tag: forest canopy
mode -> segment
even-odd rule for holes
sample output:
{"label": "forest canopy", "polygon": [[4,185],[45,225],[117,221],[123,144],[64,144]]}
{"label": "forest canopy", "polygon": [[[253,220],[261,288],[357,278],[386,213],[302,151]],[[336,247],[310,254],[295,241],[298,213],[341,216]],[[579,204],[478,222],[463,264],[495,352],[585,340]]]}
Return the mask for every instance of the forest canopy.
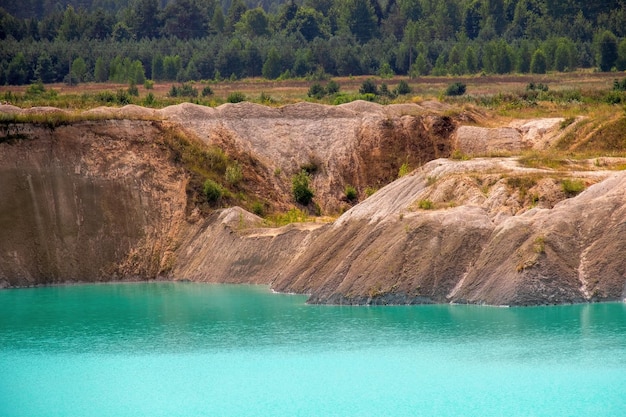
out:
{"label": "forest canopy", "polygon": [[281,78],[304,77],[314,74],[346,75],[454,75],[484,73],[539,73],[595,68],[601,71],[626,70],[626,0],[587,1],[577,0],[311,0],[296,1],[192,0],[68,0],[63,5],[51,0],[0,1],[0,84],[105,81],[141,83],[145,80],[170,81],[252,77]]}

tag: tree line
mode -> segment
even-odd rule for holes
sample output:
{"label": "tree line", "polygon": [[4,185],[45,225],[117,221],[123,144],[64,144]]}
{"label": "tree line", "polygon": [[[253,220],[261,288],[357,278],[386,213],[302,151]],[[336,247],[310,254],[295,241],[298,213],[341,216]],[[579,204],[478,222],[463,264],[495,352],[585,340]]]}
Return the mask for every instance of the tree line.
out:
{"label": "tree line", "polygon": [[626,0],[595,2],[575,0],[311,0],[255,3],[263,6],[251,7],[242,0],[221,3],[216,0],[134,0],[126,1],[82,0],[75,9],[71,2],[64,10],[54,6],[47,11],[48,2],[26,1],[25,5],[43,5],[20,18],[0,8],[0,84],[25,84],[40,80],[45,83],[57,82],[106,81],[141,83],[147,79],[170,81],[255,77],[277,78],[361,75],[456,75],[482,73],[544,73],[548,71],[569,71],[581,68],[597,68],[603,71],[626,70]]}

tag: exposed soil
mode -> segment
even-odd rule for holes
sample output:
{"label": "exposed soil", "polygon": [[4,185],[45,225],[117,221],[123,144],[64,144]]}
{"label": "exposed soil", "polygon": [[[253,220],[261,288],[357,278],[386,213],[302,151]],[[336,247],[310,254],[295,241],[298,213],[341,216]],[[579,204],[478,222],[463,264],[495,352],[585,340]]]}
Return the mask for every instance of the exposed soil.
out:
{"label": "exposed soil", "polygon": [[[244,103],[210,108],[185,103],[156,111],[133,106],[117,109],[98,108],[85,113],[86,118],[98,114],[98,120],[71,119],[61,123],[5,123],[0,134],[0,195],[11,197],[0,199],[0,286],[19,286],[87,280],[168,278],[215,282],[266,283],[278,290],[311,294],[310,302],[364,304],[455,302],[519,305],[626,299],[626,227],[626,174],[612,170],[624,164],[623,159],[603,157],[570,162],[542,160],[531,166],[529,159],[482,157],[470,156],[491,153],[515,154],[525,149],[549,150],[582,121],[564,126],[559,119],[507,121],[498,127],[490,117],[489,128],[480,125],[484,114],[469,108],[462,111],[437,102],[388,106],[356,101],[338,107],[303,103],[277,108]],[[262,219],[238,207],[219,209],[220,205],[261,203],[276,211],[292,208],[291,176],[305,167],[311,171],[316,204],[326,213],[345,213],[331,223],[296,224],[269,230]],[[224,182],[224,167],[234,161],[241,165],[244,179],[231,187],[221,203],[207,203],[201,184],[205,177]],[[23,110],[0,105],[0,112],[36,115],[52,109]],[[343,193],[347,183],[357,188],[359,203],[347,202]],[[418,169],[397,179],[403,163]],[[596,136],[585,130],[585,139]],[[444,158],[460,154],[457,160]]]}

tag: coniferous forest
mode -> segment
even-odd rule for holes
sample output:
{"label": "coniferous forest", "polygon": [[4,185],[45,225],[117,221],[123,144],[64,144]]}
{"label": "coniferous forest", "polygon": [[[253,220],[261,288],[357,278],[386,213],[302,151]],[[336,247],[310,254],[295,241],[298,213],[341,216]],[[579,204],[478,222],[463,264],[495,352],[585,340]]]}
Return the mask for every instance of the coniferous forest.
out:
{"label": "coniferous forest", "polygon": [[146,79],[176,81],[255,77],[274,79],[296,78],[320,74],[339,76],[371,74],[436,75],[535,73],[593,68],[601,71],[626,70],[626,0],[307,0],[283,2],[279,0],[113,0],[68,0],[63,3],[52,0],[0,0],[0,84],[20,85],[35,82],[99,82],[144,83]]}

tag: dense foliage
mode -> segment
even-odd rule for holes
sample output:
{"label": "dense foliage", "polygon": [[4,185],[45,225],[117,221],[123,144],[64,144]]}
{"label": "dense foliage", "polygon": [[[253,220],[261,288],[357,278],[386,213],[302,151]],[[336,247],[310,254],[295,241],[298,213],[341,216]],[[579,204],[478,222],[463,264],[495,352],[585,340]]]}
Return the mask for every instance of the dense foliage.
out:
{"label": "dense foliage", "polygon": [[304,0],[297,2],[224,0],[71,0],[63,10],[53,1],[27,0],[19,2],[0,0],[0,84],[23,84],[35,81],[52,82],[114,81],[143,84],[146,79],[180,81],[261,76],[271,79],[323,75],[434,75],[488,73],[567,71],[579,68],[597,68],[603,71],[626,70],[626,0],[587,1],[577,0]]}

